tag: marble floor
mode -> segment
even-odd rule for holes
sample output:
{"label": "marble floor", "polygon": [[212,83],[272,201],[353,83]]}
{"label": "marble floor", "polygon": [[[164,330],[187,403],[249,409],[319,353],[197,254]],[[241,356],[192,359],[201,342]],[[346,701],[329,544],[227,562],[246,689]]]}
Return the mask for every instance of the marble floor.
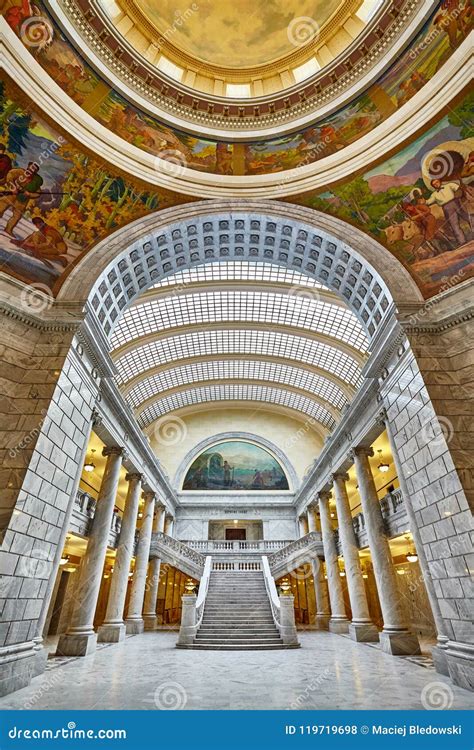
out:
{"label": "marble floor", "polygon": [[448,709],[472,708],[472,693],[452,685],[448,679],[438,674],[427,664],[418,664],[406,658],[387,655],[378,649],[326,632],[300,632],[301,650],[223,652],[175,650],[176,632],[151,632],[127,638],[124,643],[109,645],[89,657],[63,660],[49,659],[46,673],[34,679],[29,687],[0,699],[0,709],[126,709],[143,710],[210,709],[423,709],[442,698]]}

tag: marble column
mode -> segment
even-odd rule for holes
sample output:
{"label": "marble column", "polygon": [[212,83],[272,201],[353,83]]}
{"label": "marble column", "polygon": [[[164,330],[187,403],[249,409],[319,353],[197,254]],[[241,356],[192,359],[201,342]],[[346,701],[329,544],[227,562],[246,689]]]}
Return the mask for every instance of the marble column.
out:
{"label": "marble column", "polygon": [[[157,625],[157,619],[156,610],[161,562],[161,558],[153,558],[150,562],[148,568],[143,616],[145,630],[155,630]],[[161,531],[164,524],[165,514],[165,510],[164,506],[157,506],[153,523],[153,534]]]}
{"label": "marble column", "polygon": [[414,541],[424,582],[431,608],[437,632],[437,645],[432,647],[432,656],[436,671],[449,677],[449,672],[446,654],[448,638],[444,631],[444,623],[424,547],[418,528],[417,520],[415,514],[395,442],[391,426],[386,413],[382,412],[379,418],[380,422],[385,425],[400,486],[404,500],[404,504],[410,523],[410,528]]}
{"label": "marble column", "polygon": [[402,598],[398,589],[395,571],[387,536],[385,531],[382,513],[368,457],[373,455],[373,449],[364,447],[356,447],[351,454],[355,464],[364,519],[384,624],[383,629],[379,636],[381,647],[384,652],[399,655],[421,654],[417,636],[408,630],[408,620]]}
{"label": "marble column", "polygon": [[349,622],[346,616],[341,579],[339,570],[337,550],[334,536],[334,532],[331,521],[329,507],[329,500],[330,494],[326,492],[319,493],[319,501],[321,528],[328,583],[329,595],[331,607],[331,616],[329,622],[329,630],[334,633],[347,633],[349,629]]}
{"label": "marble column", "polygon": [[131,559],[133,554],[134,539],[141,488],[142,475],[138,473],[126,474],[126,479],[129,484],[115,560],[104,623],[98,628],[98,642],[119,642],[125,639],[126,629],[123,616],[129,576]]}
{"label": "marble column", "polygon": [[366,591],[360,563],[358,545],[352,521],[352,515],[346,485],[349,478],[346,473],[336,473],[332,476],[338,521],[339,537],[343,556],[352,614],[352,621],[349,627],[349,634],[354,641],[374,642],[379,640],[378,631],[376,627],[372,622],[370,617]]}
{"label": "marble column", "polygon": [[308,528],[309,530],[307,516],[306,518],[304,515],[300,516],[298,520],[300,537],[302,537],[308,534]]}
{"label": "marble column", "polygon": [[174,520],[173,516],[166,514],[165,516],[163,532],[164,533],[169,536],[173,536]]}
{"label": "marble column", "polygon": [[309,505],[307,511],[308,533],[315,532],[317,531],[315,513],[316,509],[314,505]]}
{"label": "marble column", "polygon": [[145,502],[142,522],[139,533],[138,545],[129,603],[128,614],[125,622],[127,633],[141,633],[144,629],[144,622],[142,617],[142,613],[150,548],[153,520],[155,497],[154,492],[148,491],[143,494]]}
{"label": "marble column", "polygon": [[103,449],[103,454],[107,459],[86,552],[81,565],[70,624],[66,633],[60,637],[57,649],[57,654],[83,656],[95,651],[97,636],[93,628],[93,623],[102,577],[116,496],[123,456],[123,447],[108,447]]}
{"label": "marble column", "polygon": [[312,566],[316,603],[316,626],[318,630],[328,630],[330,616],[327,583],[324,577],[324,569],[322,561],[318,558],[312,560]]}

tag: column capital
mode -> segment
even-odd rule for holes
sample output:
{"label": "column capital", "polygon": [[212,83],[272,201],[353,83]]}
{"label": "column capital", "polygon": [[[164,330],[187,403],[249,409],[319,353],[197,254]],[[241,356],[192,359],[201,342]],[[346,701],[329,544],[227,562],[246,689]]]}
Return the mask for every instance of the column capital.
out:
{"label": "column capital", "polygon": [[331,474],[331,478],[333,482],[334,483],[335,483],[339,481],[345,482],[349,481],[349,476],[347,472],[338,471]]}
{"label": "column capital", "polygon": [[382,425],[386,425],[388,418],[387,410],[383,407],[379,412],[376,417],[376,423]]}
{"label": "column capital", "polygon": [[329,501],[331,499],[331,495],[330,491],[325,490],[320,492],[319,491],[318,496],[319,502],[325,503]]}
{"label": "column capital", "polygon": [[150,490],[145,490],[143,493],[143,498],[145,501],[145,502],[154,500],[156,496],[156,494],[154,491]]}
{"label": "column capital", "polygon": [[103,419],[101,415],[95,407],[92,412],[91,421],[93,426],[97,426],[102,424]]}
{"label": "column capital", "polygon": [[143,474],[136,472],[132,472],[126,474],[125,478],[127,482],[138,482],[142,480],[143,476]]}
{"label": "column capital", "polygon": [[352,448],[350,452],[350,456],[352,460],[358,455],[370,457],[374,456],[374,451],[372,447],[362,446],[357,446]]}
{"label": "column capital", "polygon": [[102,456],[107,457],[111,455],[118,455],[124,457],[125,453],[124,448],[119,446],[105,446],[102,451]]}
{"label": "column capital", "polygon": [[306,512],[311,511],[316,511],[318,506],[317,507],[317,502],[316,498],[312,500],[311,500],[306,507]]}

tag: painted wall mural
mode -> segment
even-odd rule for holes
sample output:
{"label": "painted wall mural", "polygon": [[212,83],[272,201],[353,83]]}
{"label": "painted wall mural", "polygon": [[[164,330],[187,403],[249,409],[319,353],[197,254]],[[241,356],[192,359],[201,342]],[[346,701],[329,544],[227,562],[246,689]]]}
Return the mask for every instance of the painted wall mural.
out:
{"label": "painted wall mural", "polygon": [[473,122],[474,96],[471,92],[455,105],[430,129],[391,157],[360,175],[318,194],[305,194],[292,201],[334,215],[357,226],[374,237],[388,248],[410,272],[427,298],[474,275],[474,127]]}
{"label": "painted wall mural", "polygon": [[0,84],[0,269],[30,283],[34,283],[54,292],[58,278],[85,251],[116,229],[153,211],[183,202],[186,198],[165,190],[157,190],[123,175],[98,158],[85,152],[38,114],[30,102],[13,83],[5,78]]}
{"label": "painted wall mural", "polygon": [[474,14],[470,0],[444,0],[405,52],[366,92],[332,115],[300,132],[257,142],[232,144],[190,135],[170,127],[131,104],[113,89],[91,68],[62,34],[41,0],[36,0],[34,5],[28,0],[4,0],[3,16],[34,57],[70,97],[99,122],[120,137],[145,151],[182,164],[192,169],[219,174],[252,175],[274,173],[313,163],[344,148],[369,132],[396,111],[427,83],[468,34],[474,23]]}
{"label": "painted wall mural", "polygon": [[255,491],[288,490],[289,486],[284,470],[279,463],[269,452],[258,445],[247,441],[229,440],[212,446],[200,454],[193,462],[186,474],[183,484],[183,490],[207,490],[224,491],[247,490]]}

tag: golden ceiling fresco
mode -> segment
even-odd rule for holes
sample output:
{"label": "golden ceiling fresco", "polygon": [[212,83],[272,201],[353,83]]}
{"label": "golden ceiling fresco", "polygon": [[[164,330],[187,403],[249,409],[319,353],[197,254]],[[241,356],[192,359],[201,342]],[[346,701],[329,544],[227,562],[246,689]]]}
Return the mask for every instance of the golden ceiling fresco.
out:
{"label": "golden ceiling fresco", "polygon": [[[197,0],[195,13],[188,12],[192,4],[187,0],[134,0],[134,4],[152,24],[173,46],[202,61],[227,68],[244,68],[266,64],[292,53],[298,45],[307,40],[311,42],[317,32],[343,3],[338,0]],[[186,19],[178,27],[176,17]],[[300,19],[300,28],[293,22]],[[305,27],[311,32],[305,36]],[[172,37],[168,32],[173,29]]]}

